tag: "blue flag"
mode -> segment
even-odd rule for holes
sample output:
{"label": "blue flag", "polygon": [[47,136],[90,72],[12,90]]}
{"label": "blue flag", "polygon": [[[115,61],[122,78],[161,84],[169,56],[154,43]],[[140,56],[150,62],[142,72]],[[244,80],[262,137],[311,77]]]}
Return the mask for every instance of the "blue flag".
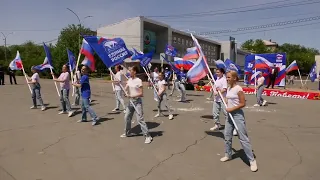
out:
{"label": "blue flag", "polygon": [[141,61],[140,62],[141,66],[144,67],[146,66],[151,62],[154,52],[148,52],[150,53],[143,54],[137,58]]}
{"label": "blue flag", "polygon": [[180,72],[180,70],[172,64],[173,63],[168,60],[163,56],[162,57],[170,66],[173,71],[177,74],[181,73]]}
{"label": "blue flag", "polygon": [[140,57],[144,54],[142,52],[138,52],[134,47],[133,49],[132,55],[133,54],[131,57],[132,60],[138,60],[139,58]]}
{"label": "blue flag", "polygon": [[167,45],[165,49],[165,53],[166,55],[175,57],[177,54],[177,49],[174,47],[170,45]]}
{"label": "blue flag", "polygon": [[52,62],[52,57],[49,49],[44,42],[43,45],[45,52],[46,56],[43,63],[34,67],[36,69],[40,71],[42,71],[46,69],[53,69]]}
{"label": "blue flag", "polygon": [[226,70],[227,72],[231,70],[235,71],[239,74],[241,74],[241,70],[240,66],[236,64],[232,61],[230,59],[226,59],[224,63],[226,67]]}
{"label": "blue flag", "polygon": [[73,53],[68,49],[67,50],[68,56],[68,60],[69,60],[67,64],[70,68],[70,71],[73,71],[75,69],[76,63],[75,57]]}
{"label": "blue flag", "polygon": [[102,60],[105,65],[109,68],[122,63],[125,59],[131,57],[132,53],[128,50],[124,41],[120,38],[108,39],[103,37],[95,36],[83,36],[84,38]]}
{"label": "blue flag", "polygon": [[312,67],[309,74],[311,82],[314,82],[315,81],[317,77],[316,68],[316,62]]}

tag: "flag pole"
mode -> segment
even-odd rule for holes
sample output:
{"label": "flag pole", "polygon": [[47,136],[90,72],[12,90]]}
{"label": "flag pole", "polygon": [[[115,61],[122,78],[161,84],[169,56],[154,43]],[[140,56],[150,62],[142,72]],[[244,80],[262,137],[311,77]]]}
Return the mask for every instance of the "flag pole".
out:
{"label": "flag pole", "polygon": [[[76,65],[74,74],[76,74],[76,71],[80,70],[78,68],[81,55],[81,50],[79,50],[79,52]],[[73,96],[75,92],[75,88],[73,88],[73,95],[71,96]],[[77,76],[77,78],[78,78],[78,77]]]}
{"label": "flag pole", "polygon": [[257,78],[256,71],[256,67],[255,70],[255,74],[254,72],[255,76],[255,78],[254,76],[255,80],[254,84],[255,88],[255,95],[257,92],[256,91],[257,83],[256,76]]}
{"label": "flag pole", "polygon": [[29,83],[28,85],[28,81],[27,76],[24,69],[23,62],[22,64],[22,70],[25,78],[28,86],[31,94],[32,94],[32,91],[31,88]]}
{"label": "flag pole", "polygon": [[[131,103],[135,110],[138,115],[140,115],[138,110],[137,109],[135,105],[130,98],[129,102]],[[120,84],[121,89],[125,94],[127,97],[128,95],[125,90],[122,84],[120,82],[119,86]],[[111,68],[108,68],[110,72],[112,75],[112,76],[116,76],[115,75],[112,71]]]}
{"label": "flag pole", "polygon": [[[112,73],[111,75],[111,71],[110,74],[112,83],[112,87],[113,91],[115,91],[115,87],[113,81],[114,79]],[[110,69],[111,69],[111,68],[110,67]]]}
{"label": "flag pole", "polygon": [[[57,85],[58,84],[54,81],[55,86],[57,91],[58,96],[60,97],[60,95]],[[50,69],[51,73],[54,73],[53,72],[51,66]],[[54,79],[54,75],[52,74],[52,78]]]}
{"label": "flag pole", "polygon": [[298,72],[300,79],[302,87],[303,89],[304,86],[302,80],[301,73],[300,75],[300,70],[298,68]]}
{"label": "flag pole", "polygon": [[[216,82],[214,78],[213,79],[213,75],[210,69],[208,64],[207,63],[206,59],[204,59],[205,61],[206,66],[209,73],[214,83]],[[223,97],[220,91],[218,91],[218,93],[225,107],[227,108],[227,105],[224,98]],[[234,119],[232,115],[230,114],[232,113],[228,113],[237,131],[238,131],[238,127],[237,124],[236,124]],[[205,58],[205,55],[204,57],[203,53],[199,54],[203,57],[201,58]],[[212,89],[214,88],[214,87],[211,83]]]}
{"label": "flag pole", "polygon": [[310,75],[310,73],[309,73],[305,81],[304,85],[306,85]]}
{"label": "flag pole", "polygon": [[[71,80],[72,84],[74,84],[73,77],[73,71],[69,60],[69,67],[71,76]],[[73,87],[72,98],[74,96],[74,92],[76,91],[74,91],[75,89],[73,85]]]}

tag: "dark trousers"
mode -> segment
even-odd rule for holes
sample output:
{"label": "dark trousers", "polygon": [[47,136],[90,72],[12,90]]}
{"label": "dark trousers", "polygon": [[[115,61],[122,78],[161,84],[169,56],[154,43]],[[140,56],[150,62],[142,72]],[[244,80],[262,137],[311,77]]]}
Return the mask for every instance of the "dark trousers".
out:
{"label": "dark trousers", "polygon": [[10,83],[13,84],[12,79],[13,79],[15,84],[17,84],[15,74],[13,73],[14,74],[9,74],[10,78]]}
{"label": "dark trousers", "polygon": [[268,89],[270,86],[271,84],[273,89],[274,88],[275,80],[277,78],[271,77],[270,76],[270,80],[267,87]]}
{"label": "dark trousers", "polygon": [[4,75],[0,75],[0,85],[4,85]]}

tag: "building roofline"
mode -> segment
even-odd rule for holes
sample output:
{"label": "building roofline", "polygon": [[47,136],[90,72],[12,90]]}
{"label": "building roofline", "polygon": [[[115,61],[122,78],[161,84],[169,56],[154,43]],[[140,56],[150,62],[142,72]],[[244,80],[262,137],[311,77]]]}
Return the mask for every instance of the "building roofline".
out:
{"label": "building roofline", "polygon": [[[209,42],[217,45],[221,45],[222,44],[218,42],[210,39],[204,38],[200,36],[193,34],[194,36],[195,37],[200,40]],[[179,33],[184,35],[189,36],[191,37],[191,33],[187,33],[177,29],[173,28],[170,28],[172,29],[172,33],[173,32]]]}
{"label": "building roofline", "polygon": [[162,22],[147,18],[143,16],[139,16],[140,20],[143,21],[147,22],[161,26],[169,28],[171,28],[171,26],[167,24],[163,23]]}
{"label": "building roofline", "polygon": [[140,20],[140,17],[138,16],[135,17],[127,18],[117,22],[110,24],[103,25],[103,27],[101,27],[97,28],[97,31],[100,29],[110,26],[113,26],[124,22],[129,20],[138,19]]}

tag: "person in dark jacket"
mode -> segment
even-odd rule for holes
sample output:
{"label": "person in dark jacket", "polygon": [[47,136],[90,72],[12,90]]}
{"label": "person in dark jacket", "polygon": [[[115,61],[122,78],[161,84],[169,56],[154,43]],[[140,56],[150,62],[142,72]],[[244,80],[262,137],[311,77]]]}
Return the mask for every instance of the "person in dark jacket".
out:
{"label": "person in dark jacket", "polygon": [[272,86],[272,90],[274,87],[275,81],[278,75],[279,70],[275,65],[270,69],[269,76],[269,82],[267,87],[265,88],[269,88],[271,84]]}
{"label": "person in dark jacket", "polygon": [[0,65],[0,85],[5,85],[4,82],[4,73],[5,75],[4,69],[2,65]]}
{"label": "person in dark jacket", "polygon": [[9,68],[8,66],[8,73],[10,80],[11,86],[13,84],[12,79],[13,79],[15,84],[17,85],[15,74],[15,70],[11,70],[10,66]]}

